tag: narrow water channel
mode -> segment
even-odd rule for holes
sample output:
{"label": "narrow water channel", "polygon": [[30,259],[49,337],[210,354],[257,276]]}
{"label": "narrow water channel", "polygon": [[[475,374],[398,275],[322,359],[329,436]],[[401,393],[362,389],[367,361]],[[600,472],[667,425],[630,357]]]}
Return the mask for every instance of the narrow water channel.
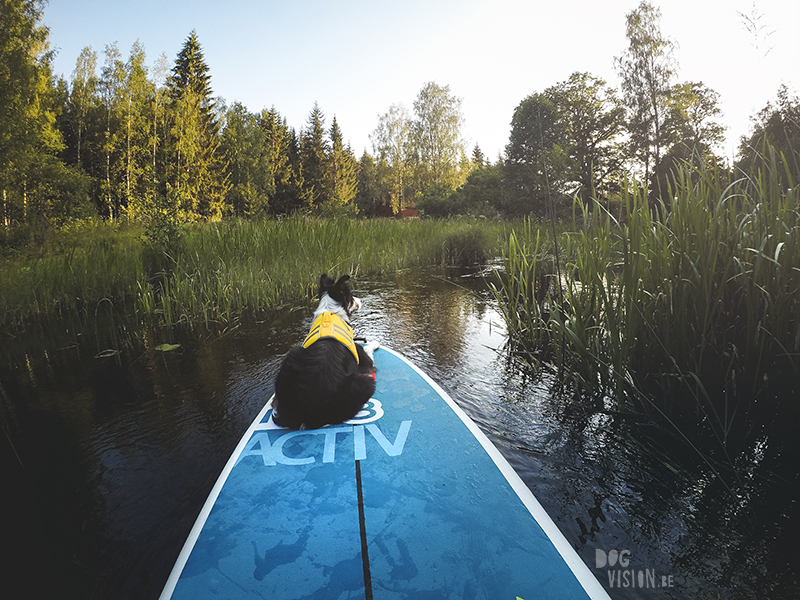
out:
{"label": "narrow water channel", "polygon": [[[112,335],[95,324],[85,331],[67,327],[50,337],[33,331],[40,341],[4,338],[0,368],[0,463],[3,479],[0,498],[2,598],[127,599],[156,598],[206,496],[244,430],[272,392],[272,380],[284,351],[303,338],[312,307],[303,307],[262,322],[254,322],[221,336],[202,329],[174,331],[170,340],[181,347],[168,353],[154,349],[162,340],[118,325]],[[666,425],[652,420],[589,413],[553,398],[547,378],[532,378],[506,357],[503,325],[492,297],[479,275],[436,270],[357,281],[355,290],[365,304],[354,320],[357,333],[409,356],[443,386],[499,447],[613,598],[797,598],[800,594],[799,444],[757,435],[748,449],[731,458],[736,470],[706,459]]]}

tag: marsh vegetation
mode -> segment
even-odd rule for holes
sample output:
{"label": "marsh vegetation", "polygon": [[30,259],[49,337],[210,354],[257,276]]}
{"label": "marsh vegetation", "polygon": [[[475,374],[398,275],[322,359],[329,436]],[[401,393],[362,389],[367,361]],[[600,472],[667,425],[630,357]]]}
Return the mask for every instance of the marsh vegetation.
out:
{"label": "marsh vegetation", "polygon": [[555,238],[530,223],[512,233],[503,251],[504,270],[495,288],[514,352],[534,368],[555,372],[557,393],[601,411],[636,412],[673,420],[684,433],[693,423],[704,430],[694,441],[710,434],[718,449],[766,434],[783,419],[796,417],[800,363],[800,218],[797,187],[792,186],[788,162],[771,151],[753,175],[733,180],[716,169],[681,168],[671,182],[667,199],[648,203],[647,190],[631,185],[623,198],[623,210],[615,214],[599,201],[575,202],[575,225]]}
{"label": "marsh vegetation", "polygon": [[507,223],[470,220],[432,221],[321,219],[297,216],[280,220],[236,220],[174,228],[170,235],[147,236],[144,228],[132,226],[91,225],[55,235],[46,247],[0,263],[4,291],[0,297],[0,325],[8,334],[20,330],[33,319],[71,314],[90,318],[104,303],[137,320],[169,327],[178,323],[229,326],[243,314],[258,315],[283,307],[310,302],[316,293],[314,283],[321,272],[369,276],[423,266],[471,264],[496,255],[511,226]]}

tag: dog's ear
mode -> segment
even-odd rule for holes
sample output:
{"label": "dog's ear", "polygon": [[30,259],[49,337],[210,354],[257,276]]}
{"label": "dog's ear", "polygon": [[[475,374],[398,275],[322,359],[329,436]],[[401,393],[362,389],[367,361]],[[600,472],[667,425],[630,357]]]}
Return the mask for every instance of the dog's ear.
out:
{"label": "dog's ear", "polygon": [[352,294],[346,282],[350,279],[350,275],[342,275],[339,279],[328,292],[330,296],[340,304],[344,309],[349,316],[349,309],[352,298]]}
{"label": "dog's ear", "polygon": [[334,280],[325,273],[323,273],[320,278],[318,296],[319,294],[320,299],[324,293],[329,291],[330,289],[334,287]]}

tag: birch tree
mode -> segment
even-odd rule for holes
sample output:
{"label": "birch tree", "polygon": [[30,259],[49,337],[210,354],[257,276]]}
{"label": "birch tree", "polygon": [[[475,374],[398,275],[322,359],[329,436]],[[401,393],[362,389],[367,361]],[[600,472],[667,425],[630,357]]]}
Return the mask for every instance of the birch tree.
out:
{"label": "birch tree", "polygon": [[410,145],[411,121],[407,109],[399,104],[393,104],[387,112],[379,117],[378,125],[370,137],[379,167],[382,163],[386,165],[387,175],[390,181],[390,203],[393,213],[398,214],[403,208],[406,183],[410,167]]}
{"label": "birch tree", "polygon": [[78,166],[83,166],[82,148],[85,130],[87,129],[89,114],[96,95],[98,83],[96,72],[97,68],[97,54],[89,47],[85,47],[77,59],[75,69],[72,74],[71,88],[69,99],[70,124],[73,131],[77,161]]}
{"label": "birch tree", "polygon": [[660,161],[668,141],[668,133],[665,123],[669,115],[668,105],[673,81],[678,67],[673,55],[675,43],[662,35],[660,28],[661,11],[643,0],[637,8],[626,15],[626,36],[629,42],[628,48],[615,62],[628,115],[627,120],[633,154],[643,166],[645,181],[649,180],[652,170]]}
{"label": "birch tree", "polygon": [[100,87],[104,109],[104,131],[102,148],[104,157],[104,169],[103,182],[101,187],[103,199],[104,209],[112,220],[119,218],[121,205],[120,172],[124,172],[121,145],[121,131],[120,124],[122,120],[125,74],[125,69],[117,44],[110,44],[105,47],[105,62],[101,72]]}
{"label": "birch tree", "polygon": [[414,103],[415,118],[412,125],[411,133],[417,169],[418,184],[422,190],[436,184],[448,186],[452,189],[462,183],[459,179],[459,162],[466,149],[460,133],[464,120],[461,110],[461,99],[452,95],[448,86],[440,86],[434,82],[428,82],[420,91]]}

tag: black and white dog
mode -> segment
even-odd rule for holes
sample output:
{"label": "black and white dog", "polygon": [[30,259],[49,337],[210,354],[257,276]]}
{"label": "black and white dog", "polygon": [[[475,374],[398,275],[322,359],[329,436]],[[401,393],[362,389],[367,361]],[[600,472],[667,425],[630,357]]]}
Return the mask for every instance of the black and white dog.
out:
{"label": "black and white dog", "polygon": [[361,301],[353,296],[347,284],[350,276],[345,274],[336,282],[326,274],[321,275],[319,287],[319,305],[315,312],[311,329],[303,344],[292,348],[285,357],[275,380],[275,393],[272,418],[277,425],[297,429],[315,429],[327,424],[341,423],[354,417],[375,392],[375,368],[372,355],[378,344],[373,342],[364,347],[354,342],[350,316],[361,307]]}

